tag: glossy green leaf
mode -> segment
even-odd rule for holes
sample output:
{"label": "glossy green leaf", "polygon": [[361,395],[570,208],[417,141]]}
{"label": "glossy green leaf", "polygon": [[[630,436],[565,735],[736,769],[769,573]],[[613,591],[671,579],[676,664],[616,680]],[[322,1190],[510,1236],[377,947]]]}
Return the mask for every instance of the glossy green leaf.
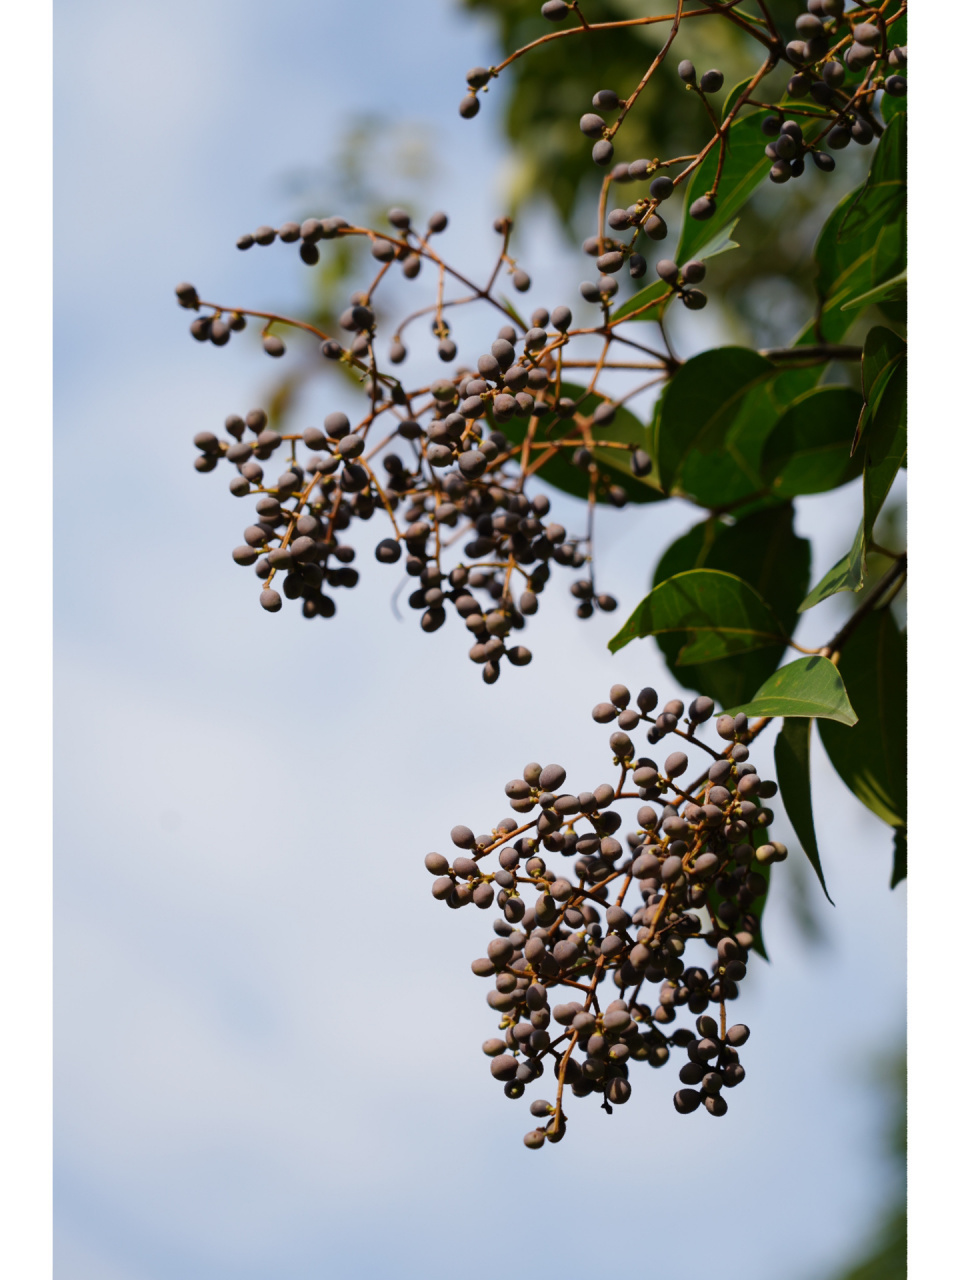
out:
{"label": "glossy green leaf", "polygon": [[850,552],[833,566],[802,603],[801,611],[807,610],[836,592],[844,590],[859,591],[863,584],[866,567],[866,558],[875,523],[898,471],[906,462],[906,401],[907,373],[905,357],[901,354],[894,358],[892,371],[884,383],[878,360],[872,367],[877,376],[871,384],[871,396],[878,385],[883,385],[875,410],[866,420],[864,435],[865,443],[856,455],[863,460],[864,518],[859,527]]}
{"label": "glossy green leaf", "polygon": [[907,326],[908,312],[906,301],[886,300],[874,303],[879,313],[887,323],[895,325],[905,331]]}
{"label": "glossy green leaf", "polygon": [[877,326],[870,330],[864,342],[861,366],[861,381],[863,400],[874,405],[884,389],[898,362],[906,353],[906,342],[897,334],[882,326]]}
{"label": "glossy green leaf", "polygon": [[862,186],[843,197],[828,217],[818,238],[814,253],[817,266],[816,288],[820,299],[825,300],[842,289],[846,277],[861,257],[870,258],[876,247],[876,236],[854,236],[841,243],[839,236],[841,226],[863,190]]}
{"label": "glossy green leaf", "polygon": [[773,398],[773,383],[766,382],[754,386],[744,396],[719,445],[709,450],[694,446],[689,450],[675,479],[675,490],[702,506],[712,510],[741,509],[751,501],[766,505],[782,501],[779,495],[772,494],[762,477],[761,462],[764,445],[780,416]]}
{"label": "glossy green leaf", "polygon": [[906,271],[906,218],[902,214],[882,228],[875,242],[875,249],[872,261],[872,283],[875,288],[886,282],[895,279]]}
{"label": "glossy green leaf", "polygon": [[905,97],[901,97],[897,98],[885,93],[881,105],[881,114],[885,121],[891,121],[895,115],[905,114],[907,109],[907,102]]}
{"label": "glossy green leaf", "polygon": [[713,218],[707,221],[697,221],[689,217],[689,210],[693,202],[712,188],[716,176],[719,148],[715,147],[689,180],[684,205],[684,220],[678,244],[676,261],[682,264],[698,255],[714,235],[713,226],[722,226],[732,220],[764,178],[770,167],[770,162],[763,152],[768,141],[761,131],[762,114],[758,112],[737,119],[728,131],[723,170],[716,196],[716,211]]}
{"label": "glossy green leaf", "polygon": [[861,380],[863,404],[851,452],[855,451],[860,439],[872,420],[880,398],[899,363],[906,355],[906,342],[892,331],[882,326],[878,326],[870,330],[864,342],[861,366]]}
{"label": "glossy green leaf", "polygon": [[[798,607],[809,582],[810,544],[794,532],[792,504],[783,503],[742,516],[732,525],[714,516],[695,526],[666,549],[655,571],[654,585],[690,569],[709,568],[738,574],[768,602],[785,635],[794,629]],[[722,708],[746,700],[776,669],[784,653],[785,644],[738,654],[696,666],[676,664],[685,636],[659,635],[656,640],[674,677],[685,686],[714,698]]]}
{"label": "glossy green leaf", "polygon": [[[635,478],[630,468],[631,450],[603,448],[601,441],[616,441],[653,451],[649,428],[622,406],[611,426],[593,428],[594,439],[599,443],[594,455],[602,482],[616,484],[626,492],[631,503],[641,503],[663,500],[665,496],[658,487],[656,471],[642,480]],[[545,482],[584,500],[589,494],[589,475],[572,463],[573,447],[565,447],[537,468],[536,475]],[[567,419],[552,420],[548,417],[541,419],[513,419],[505,424],[491,423],[492,427],[503,432],[513,444],[523,444],[532,422],[535,428],[533,440],[538,443],[571,438],[577,434]],[[563,382],[560,393],[577,401],[581,412],[591,414],[602,401],[602,396],[584,394],[586,388]],[[542,450],[532,450],[530,459],[535,460]],[[598,493],[598,501],[605,501],[602,488]]]}
{"label": "glossy green leaf", "polygon": [[[658,279],[648,284],[621,304],[611,315],[611,322],[618,322],[643,307],[650,308],[634,318],[637,322],[656,321],[661,318],[667,305],[676,295]],[[651,306],[651,304],[659,301],[660,306]]]}
{"label": "glossy green leaf", "polygon": [[[723,120],[730,112],[742,93],[747,89],[751,82],[752,77],[745,77],[730,89],[725,98],[722,110],[718,118]],[[743,115],[748,114],[750,109],[746,108],[742,108]]]}
{"label": "glossy green leaf", "polygon": [[[907,44],[908,38],[908,17],[905,4],[899,15],[887,28],[887,40],[888,46],[903,46]],[[904,103],[904,99],[893,98],[894,102]]]}
{"label": "glossy green leaf", "polygon": [[[766,441],[784,410],[797,398],[815,385],[822,369],[769,369],[766,376],[747,388],[726,427],[714,435],[707,433],[691,442],[674,480],[674,491],[708,509],[716,511],[736,509],[738,514],[777,504],[783,499],[770,489],[762,475],[762,455]],[[703,361],[693,371],[711,374],[714,361]],[[654,439],[662,438],[658,429]],[[658,403],[664,405],[665,394]]]}
{"label": "glossy green leaf", "polygon": [[775,762],[780,795],[788,818],[808,860],[813,868],[828,900],[833,903],[826,886],[816,836],[811,799],[810,746],[812,718],[785,718],[775,746]]}
{"label": "glossy green leaf", "polygon": [[703,569],[681,573],[659,584],[637,607],[622,629],[609,643],[608,648],[614,653],[631,640],[649,635],[681,634],[686,640],[677,657],[679,665],[707,662],[733,654],[783,643],[784,635],[777,619],[767,602],[745,581],[733,574]]}
{"label": "glossy green leaf", "polygon": [[858,191],[854,200],[846,211],[837,231],[838,239],[841,244],[867,236],[905,210],[906,200],[906,114],[898,114],[891,119],[876,147],[867,181]]}
{"label": "glossy green leaf", "polygon": [[844,726],[856,725],[857,716],[848,696],[841,673],[830,660],[817,654],[800,658],[777,670],[746,704],[728,709],[730,714],[741,712],[750,716],[777,717],[804,717],[835,721]]}
{"label": "glossy green leaf", "polygon": [[887,142],[888,128],[875,153],[868,182],[841,200],[826,221],[816,244],[818,313],[797,338],[796,345],[840,341],[861,310],[870,303],[855,301],[906,267],[905,200],[891,198],[891,183],[895,186],[901,181],[902,137],[898,128]]}
{"label": "glossy green leaf", "polygon": [[715,233],[700,250],[697,256],[698,260],[706,261],[730,251],[741,247],[740,242],[732,238],[740,219],[735,219]]}
{"label": "glossy green leaf", "polygon": [[765,441],[761,467],[763,479],[779,497],[787,497],[824,492],[854,480],[860,464],[851,460],[850,448],[862,406],[861,398],[852,388],[837,386],[817,387],[797,399],[780,419]]}
{"label": "glossy green leaf", "polygon": [[841,310],[847,310],[855,307],[859,309],[871,304],[887,301],[906,301],[907,295],[907,273],[905,269],[896,275],[849,301],[844,303]]}
{"label": "glossy green leaf", "polygon": [[796,340],[795,345],[803,345],[841,341],[860,309],[843,310],[846,303],[874,286],[874,262],[877,246],[875,239],[859,238],[842,245],[837,240],[840,224],[858,194],[856,190],[844,198],[829,217],[818,240],[815,254],[818,270],[816,282],[818,297],[818,313],[804,329]]}
{"label": "glossy green leaf", "polygon": [[901,356],[878,399],[871,418],[864,428],[861,447],[864,451],[864,557],[877,518],[898,471],[906,462],[907,435],[906,416],[907,372],[906,359]]}
{"label": "glossy green leaf", "polygon": [[864,547],[863,522],[861,521],[851,550],[830,569],[805,598],[799,607],[799,612],[805,612],[828,597],[841,591],[859,591],[863,584]]}
{"label": "glossy green leaf", "polygon": [[662,488],[668,493],[674,488],[684,465],[695,451],[702,454],[722,450],[729,428],[738,415],[749,392],[775,373],[773,364],[748,348],[726,347],[703,352],[685,363],[672,378],[663,394],[655,450]]}
{"label": "glossy green leaf", "polygon": [[907,718],[906,689],[906,641],[888,608],[868,615],[845,645],[838,664],[860,722],[850,730],[831,724],[819,724],[820,737],[832,764],[848,788],[868,808],[893,827],[906,825]]}

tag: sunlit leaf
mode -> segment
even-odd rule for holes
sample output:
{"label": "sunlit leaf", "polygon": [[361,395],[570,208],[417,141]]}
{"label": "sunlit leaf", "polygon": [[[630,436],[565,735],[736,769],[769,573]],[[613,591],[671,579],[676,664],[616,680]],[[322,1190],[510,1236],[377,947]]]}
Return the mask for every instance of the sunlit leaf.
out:
{"label": "sunlit leaf", "polygon": [[741,712],[749,716],[776,717],[804,717],[836,721],[845,726],[851,726],[857,723],[857,715],[850,701],[840,672],[830,660],[820,655],[810,655],[799,659],[779,669],[761,687],[746,704],[729,709],[730,714]]}
{"label": "sunlit leaf", "polygon": [[830,569],[805,598],[799,607],[799,612],[805,612],[828,597],[841,591],[859,591],[863,584],[864,541],[862,520],[851,549]]}
{"label": "sunlit leaf", "polygon": [[693,570],[675,576],[659,584],[637,607],[622,629],[608,644],[613,653],[633,639],[649,635],[680,634],[686,637],[677,659],[680,665],[706,662],[732,654],[783,643],[784,637],[779,622],[766,601],[747,583],[735,575],[714,570]]}

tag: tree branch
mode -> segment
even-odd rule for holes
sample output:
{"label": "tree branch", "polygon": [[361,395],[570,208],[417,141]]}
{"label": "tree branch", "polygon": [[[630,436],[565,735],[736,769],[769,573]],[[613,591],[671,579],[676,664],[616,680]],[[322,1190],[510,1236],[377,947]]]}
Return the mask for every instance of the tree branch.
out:
{"label": "tree branch", "polygon": [[821,655],[827,657],[836,662],[846,642],[864,619],[896,582],[896,588],[891,594],[891,600],[903,586],[906,580],[907,556],[905,551],[899,556],[832,639],[819,651]]}

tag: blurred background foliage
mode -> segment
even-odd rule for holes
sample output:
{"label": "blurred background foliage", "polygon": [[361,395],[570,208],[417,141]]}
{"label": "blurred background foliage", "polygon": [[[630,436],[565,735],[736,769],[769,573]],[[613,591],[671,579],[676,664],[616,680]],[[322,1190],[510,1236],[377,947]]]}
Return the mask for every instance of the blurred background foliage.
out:
{"label": "blurred background foliage", "polygon": [[860,1256],[831,1276],[829,1280],[904,1280],[907,1274],[906,1157],[907,1144],[906,1101],[907,1064],[903,1051],[880,1061],[875,1065],[872,1084],[880,1091],[888,1123],[877,1155],[894,1173],[895,1187],[888,1207],[865,1242]]}

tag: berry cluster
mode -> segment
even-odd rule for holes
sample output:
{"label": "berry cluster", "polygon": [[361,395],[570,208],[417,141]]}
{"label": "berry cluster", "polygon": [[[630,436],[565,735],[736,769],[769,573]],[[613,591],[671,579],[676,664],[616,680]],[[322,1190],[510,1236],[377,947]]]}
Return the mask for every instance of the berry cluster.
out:
{"label": "berry cluster", "polygon": [[[794,64],[803,67],[789,81],[788,92],[797,102],[809,98],[821,109],[803,112],[818,129],[814,137],[807,140],[799,122],[785,119],[783,112],[765,118],[761,126],[766,135],[776,139],[764,149],[772,164],[769,177],[777,185],[804,174],[806,155],[824,172],[835,169],[834,157],[818,148],[823,141],[832,150],[843,150],[853,141],[864,146],[871,144],[884,128],[871,110],[878,89],[896,98],[906,93],[906,79],[898,73],[882,75],[882,67],[905,68],[907,57],[906,46],[887,46],[887,22],[878,13],[876,23],[859,23],[844,13],[844,0],[808,0],[808,13],[800,15],[794,23],[799,37],[785,47]],[[845,87],[848,71],[855,76],[864,73],[858,85]],[[843,50],[843,61],[836,60]]]}
{"label": "berry cluster", "polygon": [[[515,1099],[550,1066],[558,1085],[555,1101],[535,1100],[530,1113],[548,1121],[523,1139],[532,1148],[562,1138],[566,1123],[562,1093],[567,1085],[577,1097],[598,1093],[606,1110],[630,1098],[630,1062],[663,1066],[674,1047],[687,1052],[674,1105],[683,1114],[701,1105],[718,1117],[728,1110],[723,1092],[745,1078],[737,1052],[750,1034],[745,1026],[727,1026],[727,1003],[737,998],[758,933],[771,864],[787,857],[785,846],[764,837],[774,815],[764,802],[777,793],[776,782],[762,780],[749,760],[752,733],[745,715],[720,715],[714,728],[726,747],[719,751],[699,736],[715,709],[711,698],[697,697],[686,710],[678,699],[657,712],[658,694],[648,687],[640,691],[633,709],[629,689],[617,684],[593,712],[594,721],[619,725],[609,738],[615,780],[575,794],[563,790],[567,772],[561,765],[531,763],[505,787],[512,811],[528,819],[504,818],[486,835],[458,825],[450,834],[458,856],[429,853],[424,864],[435,877],[432,896],[452,907],[499,908],[487,954],[472,963],[474,974],[495,980],[486,1000],[500,1017],[499,1035],[483,1043],[492,1074]],[[691,767],[685,751],[672,751],[661,764],[639,755],[629,732],[645,722],[650,745],[675,736],[709,756],[709,767],[691,783],[682,781]],[[624,836],[620,803],[640,799],[641,805]],[[683,1007],[699,1017],[695,1029],[669,1028]],[[604,1007],[597,991],[609,975],[619,994]],[[686,948],[699,941],[713,959],[692,963]],[[559,871],[548,869],[544,853],[573,860]],[[716,1005],[719,1022],[705,1011]]]}
{"label": "berry cluster", "polygon": [[[871,21],[860,21],[862,11],[845,12],[844,0],[807,0],[808,12],[795,19],[797,39],[785,42],[765,8],[763,21],[750,20],[728,4],[665,15],[591,24],[578,4],[549,0],[541,8],[542,17],[557,23],[573,15],[579,24],[533,41],[495,67],[473,67],[466,75],[469,91],[460,104],[460,115],[470,119],[479,112],[479,94],[506,66],[547,39],[584,36],[616,26],[671,24],[663,45],[633,91],[624,99],[615,89],[599,89],[592,97],[593,110],[580,116],[579,130],[593,142],[592,159],[603,168],[613,162],[615,136],[657,68],[664,62],[685,20],[714,15],[735,24],[765,48],[764,62],[742,91],[718,113],[711,99],[724,87],[724,73],[712,68],[699,77],[690,59],[679,60],[676,71],[688,90],[700,100],[712,133],[696,154],[619,163],[613,167],[600,195],[601,224],[608,182],[650,181],[648,193],[626,209],[613,209],[607,224],[616,231],[635,228],[632,239],[614,250],[628,257],[634,252],[641,231],[652,240],[664,239],[669,232],[661,207],[713,153],[717,159],[715,177],[709,189],[690,204],[692,218],[705,221],[715,214],[731,125],[745,108],[769,107],[778,113],[764,121],[764,131],[777,140],[767,146],[771,180],[780,184],[803,174],[807,154],[819,169],[829,172],[835,168],[834,158],[819,146],[823,142],[834,151],[846,147],[852,140],[866,146],[882,133],[883,126],[872,111],[878,91],[901,97],[906,93],[906,47],[890,43],[887,28],[906,13],[906,0],[900,5],[891,0],[870,9]],[[810,126],[810,138],[796,120],[785,118],[783,107],[756,100],[759,85],[783,62],[794,69],[787,86],[789,96],[797,102],[812,100],[812,106],[791,109]],[[603,293],[602,281],[586,288]],[[848,72],[859,82],[847,85]]]}
{"label": "berry cluster", "polygon": [[[880,5],[873,11],[874,21],[859,21],[863,11],[845,12],[845,0],[807,0],[808,12],[797,17],[794,23],[798,39],[788,42],[785,50],[793,63],[802,67],[791,79],[788,86],[791,96],[801,100],[809,96],[819,105],[849,112],[850,128],[856,127],[858,104],[855,100],[859,94],[867,96],[880,89],[894,96],[905,96],[906,80],[899,72],[907,63],[907,47],[891,44],[888,38],[888,27],[906,11],[906,3]],[[846,79],[846,69],[855,74],[865,72],[863,81],[848,98],[840,91]],[[835,60],[842,51],[843,64]],[[892,69],[888,74],[883,73],[886,66]]]}
{"label": "berry cluster", "polygon": [[[368,241],[375,272],[367,288],[352,295],[334,336],[301,319],[204,301],[189,283],[176,288],[180,305],[197,313],[189,328],[196,339],[219,347],[259,319],[262,350],[273,358],[285,355],[287,328],[318,339],[320,355],[354,376],[366,392],[370,408],[353,426],[341,412],[328,415],[323,426],[290,433],[270,430],[262,411],[226,420],[228,440],[200,431],[198,470],[211,470],[222,457],[237,468],[230,490],[257,497],[257,517],[233,557],[262,578],[261,604],[274,612],[288,599],[301,599],[305,616],[331,616],[336,610],[329,588],[356,585],[355,551],[337,538],[353,521],[384,512],[391,526],[375,554],[388,564],[402,559],[416,585],[409,599],[427,632],[441,627],[452,604],[473,636],[470,653],[490,683],[498,677],[502,657],[523,666],[530,652],[509,640],[533,612],[554,564],[587,570],[571,587],[581,618],[617,605],[594,586],[592,544],[594,505],[660,497],[639,424],[615,415],[637,395],[668,380],[679,366],[664,328],[671,301],[695,312],[707,304],[704,261],[662,259],[655,264],[656,280],[629,308],[611,312],[621,273],[641,282],[649,269],[638,240],[660,241],[669,233],[662,208],[679,186],[713,155],[716,163],[712,184],[690,202],[689,215],[700,221],[714,217],[733,124],[744,109],[769,110],[762,123],[774,183],[800,176],[808,154],[822,170],[835,166],[830,150],[870,141],[883,129],[873,112],[877,93],[902,94],[906,49],[888,40],[889,28],[906,10],[887,0],[864,14],[844,15],[841,0],[809,0],[809,13],[797,19],[798,40],[785,43],[767,14],[749,21],[730,5],[591,26],[578,5],[549,0],[541,12],[552,21],[575,13],[580,25],[543,36],[496,67],[471,69],[462,114],[475,115],[480,93],[508,63],[546,39],[584,36],[612,25],[670,23],[664,44],[629,97],[601,88],[580,123],[601,166],[612,162],[614,136],[689,18],[710,16],[733,22],[765,48],[764,64],[718,113],[714,102],[725,81],[719,69],[698,74],[690,60],[680,60],[677,73],[702,106],[713,132],[696,154],[615,164],[602,178],[596,234],[582,244],[600,274],[580,286],[581,297],[600,308],[593,324],[575,328],[568,306],[537,306],[526,319],[493,289],[505,273],[520,296],[531,290],[531,279],[510,254],[511,220],[495,221],[500,247],[487,283],[477,284],[436,253],[435,240],[448,228],[447,214],[435,212],[420,231],[403,208],[388,211],[389,231],[354,225],[340,215],[262,227],[238,240],[240,250],[275,244],[295,246],[307,268],[318,265],[322,242],[360,236]],[[412,325],[429,322],[439,362],[448,367],[460,358],[451,325],[457,308],[479,302],[499,313],[488,350],[424,386],[405,386],[392,367],[404,364]],[[583,471],[572,489],[588,499],[587,528],[582,538],[547,520],[549,501],[526,489],[537,472],[549,481],[557,461]],[[386,279],[417,282],[425,265],[437,273],[427,301],[390,326],[378,292]],[[760,83],[784,61],[794,69],[789,108],[757,99]],[[646,195],[606,212],[610,186],[649,182]],[[638,385],[618,396],[600,384],[613,369],[643,373]],[[658,325],[661,350],[627,336],[637,319]],[[284,470],[267,482],[262,464],[284,445]],[[462,556],[454,565],[449,547],[463,537]]]}
{"label": "berry cluster", "polygon": [[[597,280],[584,282],[579,286],[581,295],[587,302],[606,304],[618,293],[618,281],[613,277],[627,264],[629,277],[634,281],[642,280],[647,275],[647,260],[638,252],[631,252],[633,245],[615,239],[590,237],[582,245],[584,253],[595,258],[601,274]],[[706,264],[696,259],[689,261],[681,269],[672,259],[662,259],[656,262],[656,274],[689,310],[701,310],[709,301],[703,291],[689,286],[703,282],[707,272]],[[620,230],[631,224],[634,215],[616,208],[609,216],[608,223],[614,230]],[[654,239],[662,238],[648,220],[643,230]],[[660,300],[669,300],[669,294]]]}
{"label": "berry cluster", "polygon": [[[343,412],[329,413],[322,427],[284,436],[270,428],[263,409],[226,418],[224,439],[207,430],[195,435],[197,470],[212,471],[221,459],[232,466],[231,493],[256,496],[256,522],[248,526],[232,557],[239,565],[252,566],[262,582],[261,605],[271,613],[282,608],[283,597],[301,600],[304,617],[331,617],[336,609],[329,588],[356,586],[355,550],[340,539],[354,519],[367,520],[380,510],[389,519],[392,533],[375,547],[378,561],[395,564],[405,555],[405,572],[418,583],[409,598],[427,632],[440,628],[451,604],[473,636],[470,658],[482,665],[485,682],[497,680],[502,657],[519,666],[530,661],[530,650],[507,642],[535,611],[553,565],[582,569],[591,559],[589,538],[570,537],[563,525],[548,521],[551,501],[541,493],[530,498],[523,491],[539,460],[564,452],[589,478],[592,499],[623,506],[627,494],[597,458],[595,432],[613,424],[617,406],[608,400],[585,414],[574,398],[560,394],[556,366],[548,351],[563,343],[572,317],[561,306],[551,315],[536,313],[519,352],[517,330],[506,325],[473,370],[462,371],[458,384],[444,378],[407,394],[395,383],[355,427]],[[612,597],[596,592],[591,565],[571,586],[580,618],[617,607]],[[610,440],[604,447],[623,451],[636,478],[650,474],[651,460],[641,449]],[[522,444],[514,444],[496,427],[519,415],[531,425]],[[367,305],[355,304],[348,322],[372,334],[375,318]],[[280,475],[267,479],[263,465],[278,451],[285,453]],[[446,566],[450,545],[465,534],[458,563]],[[197,301],[190,285],[177,290],[185,306]],[[283,573],[281,594],[273,583],[278,572]]]}

